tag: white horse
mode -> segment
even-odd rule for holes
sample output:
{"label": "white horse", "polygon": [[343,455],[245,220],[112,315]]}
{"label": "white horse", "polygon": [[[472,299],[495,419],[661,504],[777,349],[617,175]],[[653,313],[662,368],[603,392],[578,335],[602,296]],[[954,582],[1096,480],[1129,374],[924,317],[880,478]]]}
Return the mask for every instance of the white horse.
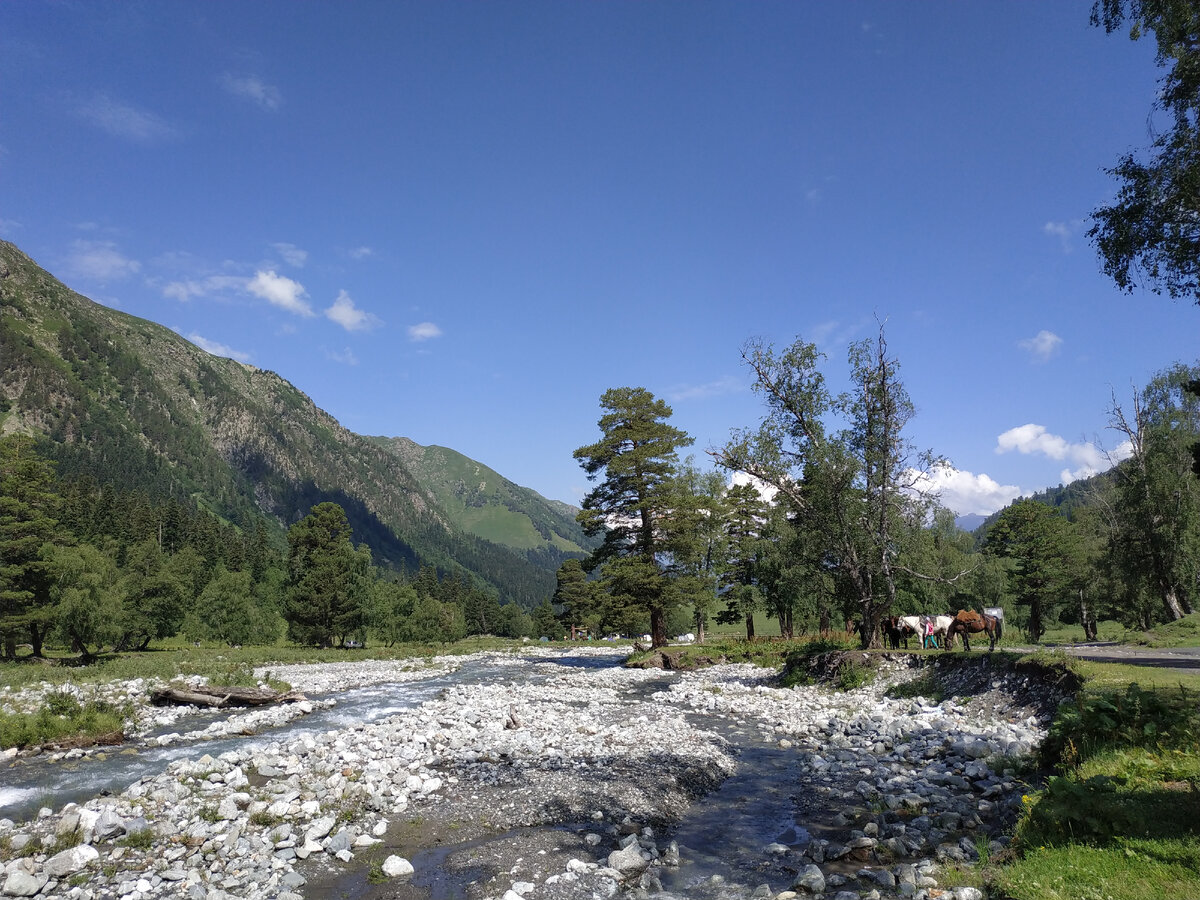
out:
{"label": "white horse", "polygon": [[[924,647],[925,630],[922,620],[924,617],[915,615],[899,617],[899,621],[902,627],[902,635],[907,650],[907,637],[906,630],[911,629],[912,633],[919,637]],[[940,643],[944,642],[954,617],[947,615],[933,616],[933,637]]]}

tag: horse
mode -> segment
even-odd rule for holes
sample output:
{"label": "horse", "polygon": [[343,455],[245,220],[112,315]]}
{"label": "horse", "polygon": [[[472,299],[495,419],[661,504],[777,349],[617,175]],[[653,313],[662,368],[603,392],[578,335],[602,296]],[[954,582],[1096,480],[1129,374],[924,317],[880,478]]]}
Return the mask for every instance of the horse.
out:
{"label": "horse", "polygon": [[920,635],[920,628],[906,620],[914,619],[918,617],[907,617],[891,616],[880,619],[880,626],[886,641],[892,650],[898,650],[902,640],[906,651],[908,648],[908,638]]}
{"label": "horse", "polygon": [[942,646],[942,641],[946,638],[949,627],[953,620],[953,616],[943,615],[929,617],[916,615],[896,617],[901,638],[905,643],[905,649],[907,649],[907,637],[915,635],[921,639],[923,649],[925,645],[925,619],[933,619],[933,636],[936,646]]}
{"label": "horse", "polygon": [[1002,635],[1002,620],[996,617],[971,611],[959,610],[949,626],[947,633],[948,641],[952,644],[955,634],[961,634],[966,652],[970,652],[969,634],[987,633],[990,643],[989,652],[993,651]]}

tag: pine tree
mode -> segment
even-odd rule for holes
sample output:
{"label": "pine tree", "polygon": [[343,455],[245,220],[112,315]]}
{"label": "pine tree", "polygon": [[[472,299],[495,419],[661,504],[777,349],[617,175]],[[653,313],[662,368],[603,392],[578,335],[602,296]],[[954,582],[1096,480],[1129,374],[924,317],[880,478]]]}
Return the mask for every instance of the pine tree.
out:
{"label": "pine tree", "polygon": [[15,434],[0,439],[0,636],[5,657],[14,658],[18,640],[29,638],[35,655],[40,656],[44,635],[53,618],[46,559],[42,551],[43,545],[64,539],[55,517],[58,502],[51,465],[36,453],[31,439],[27,435]]}
{"label": "pine tree", "polygon": [[666,613],[682,599],[671,583],[660,557],[666,549],[658,524],[670,508],[671,485],[679,448],[692,444],[692,437],[666,423],[673,410],[644,388],[621,387],[608,390],[601,396],[601,407],[607,411],[598,422],[602,435],[599,442],[576,449],[574,455],[596,486],[585,498],[578,519],[588,536],[603,535],[603,544],[589,557],[588,568],[604,565],[603,574],[611,596],[621,599],[630,612],[638,612],[649,618],[653,646],[666,644]]}
{"label": "pine tree", "polygon": [[308,516],[289,530],[288,537],[290,550],[287,588],[284,615],[288,623],[289,638],[298,643],[327,647],[342,642],[364,625],[370,561],[369,551],[364,547],[355,550],[351,544],[351,529],[343,509],[338,504],[326,502],[315,506]]}

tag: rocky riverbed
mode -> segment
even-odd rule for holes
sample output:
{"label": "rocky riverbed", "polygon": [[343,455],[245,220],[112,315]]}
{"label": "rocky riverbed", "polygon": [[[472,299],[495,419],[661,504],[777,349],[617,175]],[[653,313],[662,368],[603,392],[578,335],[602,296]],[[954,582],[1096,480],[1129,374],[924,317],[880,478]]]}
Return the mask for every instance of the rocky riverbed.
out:
{"label": "rocky riverbed", "polygon": [[[978,891],[953,884],[954,865],[1002,848],[1021,801],[1020,766],[1040,741],[1061,687],[1045,684],[1034,674],[973,665],[946,669],[934,682],[907,657],[884,661],[870,685],[844,693],[821,687],[780,688],[777,673],[742,665],[721,665],[689,674],[619,668],[612,649],[479,655],[489,677],[453,685],[431,700],[382,721],[266,742],[210,756],[199,743],[193,756],[84,804],[41,810],[31,822],[0,821],[4,896],[102,900],[359,897],[563,900],[616,896],[862,900],[901,897],[978,900]],[[350,685],[401,683],[472,662],[458,657],[421,672],[376,662],[272,668],[271,674],[313,694]],[[737,846],[703,818],[717,799],[729,794],[752,811],[760,801],[791,812],[794,828],[739,837]],[[887,691],[919,676],[945,697],[890,698]],[[781,774],[759,784],[753,767],[768,758]]]}

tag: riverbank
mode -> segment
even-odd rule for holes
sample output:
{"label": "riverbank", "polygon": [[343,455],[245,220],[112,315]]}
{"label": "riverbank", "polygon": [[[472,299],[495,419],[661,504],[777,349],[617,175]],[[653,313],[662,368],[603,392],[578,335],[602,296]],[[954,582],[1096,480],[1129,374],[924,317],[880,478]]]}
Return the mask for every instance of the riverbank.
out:
{"label": "riverbank", "polygon": [[[353,884],[356,897],[580,898],[625,893],[666,897],[789,897],[792,891],[849,897],[935,897],[956,864],[999,849],[1022,801],[1021,762],[1044,735],[1046,716],[1020,703],[1023,676],[1011,675],[974,686],[970,697],[888,697],[920,673],[909,658],[888,659],[871,685],[844,693],[822,687],[778,688],[773,672],[737,664],[680,674],[618,668],[619,651],[589,647],[575,651],[532,649],[520,655],[485,654],[434,665],[486,664],[489,676],[478,683],[454,685],[432,700],[380,722],[206,756],[202,745],[158,774],[77,807],[42,811],[32,823],[0,823],[0,845],[7,859],[2,889],[7,896],[212,900],[335,896]],[[795,785],[786,801],[791,823],[764,823],[757,846],[682,846],[670,838],[685,833],[744,760],[769,757],[783,762]],[[272,675],[308,692],[351,684],[388,683],[399,673],[377,662],[272,668]],[[405,869],[393,857],[408,859],[417,871],[396,879],[383,873]],[[968,887],[949,896],[975,897]]]}

